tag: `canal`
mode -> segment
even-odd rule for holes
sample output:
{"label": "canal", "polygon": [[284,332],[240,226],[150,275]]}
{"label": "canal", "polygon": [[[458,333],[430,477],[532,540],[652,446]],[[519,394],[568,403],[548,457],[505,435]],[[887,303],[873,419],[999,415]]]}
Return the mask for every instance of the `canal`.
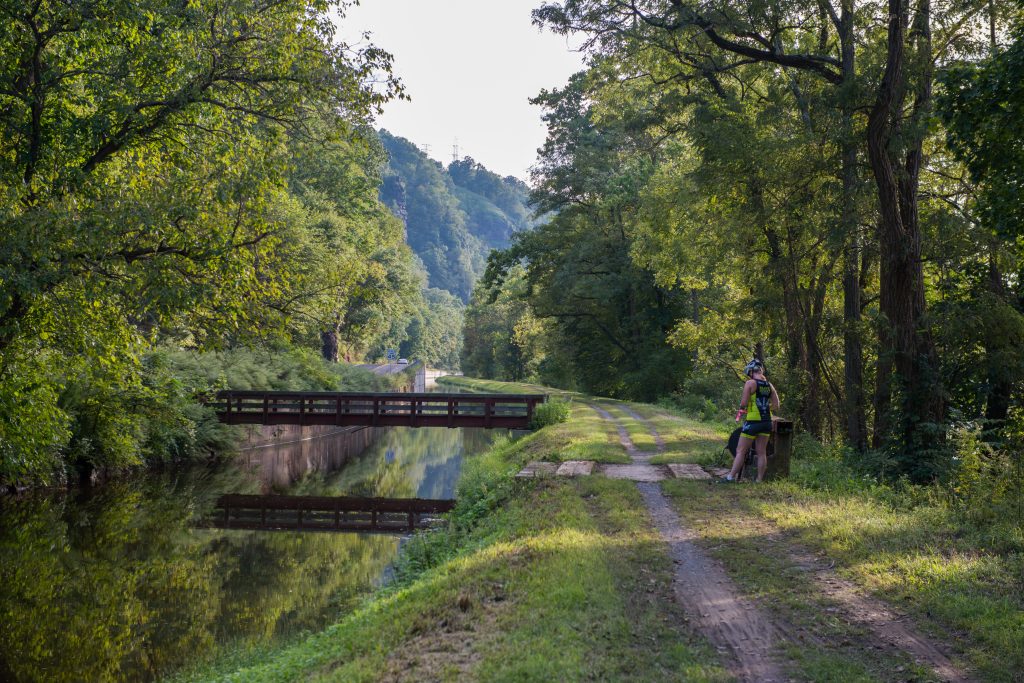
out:
{"label": "canal", "polygon": [[403,541],[400,537],[343,533],[262,532],[195,528],[196,521],[211,513],[216,497],[228,492],[453,498],[464,460],[486,450],[502,432],[471,429],[395,428],[377,431],[369,445],[352,446],[352,437],[331,436],[270,446],[243,453],[233,465],[142,473],[88,490],[0,498],[0,681],[151,681],[176,672],[184,666],[287,641],[336,621],[384,581]]}

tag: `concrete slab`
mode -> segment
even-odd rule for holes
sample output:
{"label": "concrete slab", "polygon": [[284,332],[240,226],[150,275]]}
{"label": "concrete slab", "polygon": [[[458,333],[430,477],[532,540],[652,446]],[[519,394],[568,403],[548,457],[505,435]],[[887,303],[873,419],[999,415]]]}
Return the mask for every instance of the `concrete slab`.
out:
{"label": "concrete slab", "polygon": [[710,466],[707,466],[703,468],[714,477],[718,478],[726,476],[731,471],[727,468]]}
{"label": "concrete slab", "polygon": [[601,466],[600,472],[607,477],[615,479],[623,479],[641,482],[656,482],[668,479],[666,469],[662,466],[658,466],[646,464],[631,464],[627,465],[619,464],[606,464]]}
{"label": "concrete slab", "polygon": [[558,466],[556,473],[559,476],[566,476],[570,477],[581,476],[586,476],[592,473],[595,463],[594,461],[565,461]]}
{"label": "concrete slab", "polygon": [[667,465],[674,477],[679,479],[700,480],[709,480],[713,477],[698,465],[691,463],[682,464],[678,463],[672,463]]}
{"label": "concrete slab", "polygon": [[531,461],[515,476],[518,478],[532,478],[548,476],[554,476],[558,467],[558,463],[535,461]]}

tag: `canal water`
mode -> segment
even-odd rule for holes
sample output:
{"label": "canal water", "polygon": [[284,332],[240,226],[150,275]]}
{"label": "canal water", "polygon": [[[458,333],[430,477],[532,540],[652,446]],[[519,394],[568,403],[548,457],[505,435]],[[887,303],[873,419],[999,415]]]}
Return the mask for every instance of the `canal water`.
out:
{"label": "canal water", "polygon": [[339,466],[339,449],[352,449],[352,437],[326,437],[248,451],[235,465],[140,474],[89,490],[0,498],[0,681],[152,681],[194,664],[233,652],[291,639],[319,629],[343,616],[383,581],[403,542],[400,537],[344,533],[261,532],[196,528],[195,523],[212,513],[215,500],[224,493],[264,493],[453,498],[464,460],[486,450],[501,432],[465,429],[394,428],[376,431],[371,444]]}

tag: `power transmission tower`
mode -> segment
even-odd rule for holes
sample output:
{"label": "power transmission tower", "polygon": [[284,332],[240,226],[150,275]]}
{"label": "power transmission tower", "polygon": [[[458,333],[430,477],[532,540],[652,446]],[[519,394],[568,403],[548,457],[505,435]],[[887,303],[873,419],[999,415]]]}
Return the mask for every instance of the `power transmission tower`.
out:
{"label": "power transmission tower", "polygon": [[452,160],[454,164],[456,162],[460,160],[459,153],[459,147],[457,138],[455,138],[453,142],[452,150]]}
{"label": "power transmission tower", "polygon": [[425,154],[429,156],[430,152],[431,145],[429,144],[423,144],[419,146],[421,147],[421,149],[424,153]]}

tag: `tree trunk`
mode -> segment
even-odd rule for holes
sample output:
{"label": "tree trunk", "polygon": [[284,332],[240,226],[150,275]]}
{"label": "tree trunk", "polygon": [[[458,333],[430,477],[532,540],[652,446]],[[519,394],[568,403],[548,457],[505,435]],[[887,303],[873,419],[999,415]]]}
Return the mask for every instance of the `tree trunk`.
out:
{"label": "tree trunk", "polygon": [[[889,22],[886,67],[868,123],[868,153],[879,196],[880,308],[883,318],[880,334],[878,388],[876,394],[877,420],[888,433],[875,429],[883,444],[895,438],[911,469],[920,471],[912,461],[933,441],[921,426],[942,421],[944,406],[938,384],[935,346],[925,326],[925,295],[917,198],[922,155],[923,132],[919,129],[931,98],[929,0],[919,0],[910,42],[916,49],[916,84],[908,77],[906,48],[909,11],[907,0],[889,0]],[[913,86],[915,98],[909,117],[904,110],[905,96]],[[888,377],[886,356],[894,375]],[[898,410],[899,425],[892,419]]]}
{"label": "tree trunk", "polygon": [[[989,357],[987,379],[988,393],[986,402],[985,417],[990,424],[986,427],[994,438],[997,430],[1007,418],[1011,401],[1013,386],[1012,382],[1007,380],[1007,370],[996,367]],[[989,245],[989,266],[986,287],[990,293],[999,298],[1005,300],[1006,296],[1002,273],[998,263],[999,244],[993,239]],[[990,357],[994,352],[992,348],[986,347],[985,352],[986,356]]]}
{"label": "tree trunk", "polygon": [[859,453],[867,448],[867,429],[865,412],[863,350],[861,340],[861,301],[859,219],[856,207],[858,186],[857,167],[858,144],[855,138],[853,121],[856,104],[852,90],[855,83],[854,0],[843,0],[841,9],[840,36],[843,81],[842,92],[842,147],[841,152],[842,208],[841,221],[844,238],[843,273],[844,313],[844,368],[846,439],[849,446]]}
{"label": "tree trunk", "polygon": [[331,362],[338,362],[340,359],[338,335],[338,330],[334,328],[321,332],[321,352],[324,359]]}
{"label": "tree trunk", "polygon": [[773,228],[767,227],[764,229],[769,248],[769,265],[773,276],[777,278],[782,288],[783,308],[788,354],[788,365],[790,370],[799,377],[800,397],[797,413],[804,429],[816,435],[820,435],[820,415],[816,403],[819,399],[816,388],[805,338],[804,318],[800,304],[797,278],[783,251],[779,236]]}

